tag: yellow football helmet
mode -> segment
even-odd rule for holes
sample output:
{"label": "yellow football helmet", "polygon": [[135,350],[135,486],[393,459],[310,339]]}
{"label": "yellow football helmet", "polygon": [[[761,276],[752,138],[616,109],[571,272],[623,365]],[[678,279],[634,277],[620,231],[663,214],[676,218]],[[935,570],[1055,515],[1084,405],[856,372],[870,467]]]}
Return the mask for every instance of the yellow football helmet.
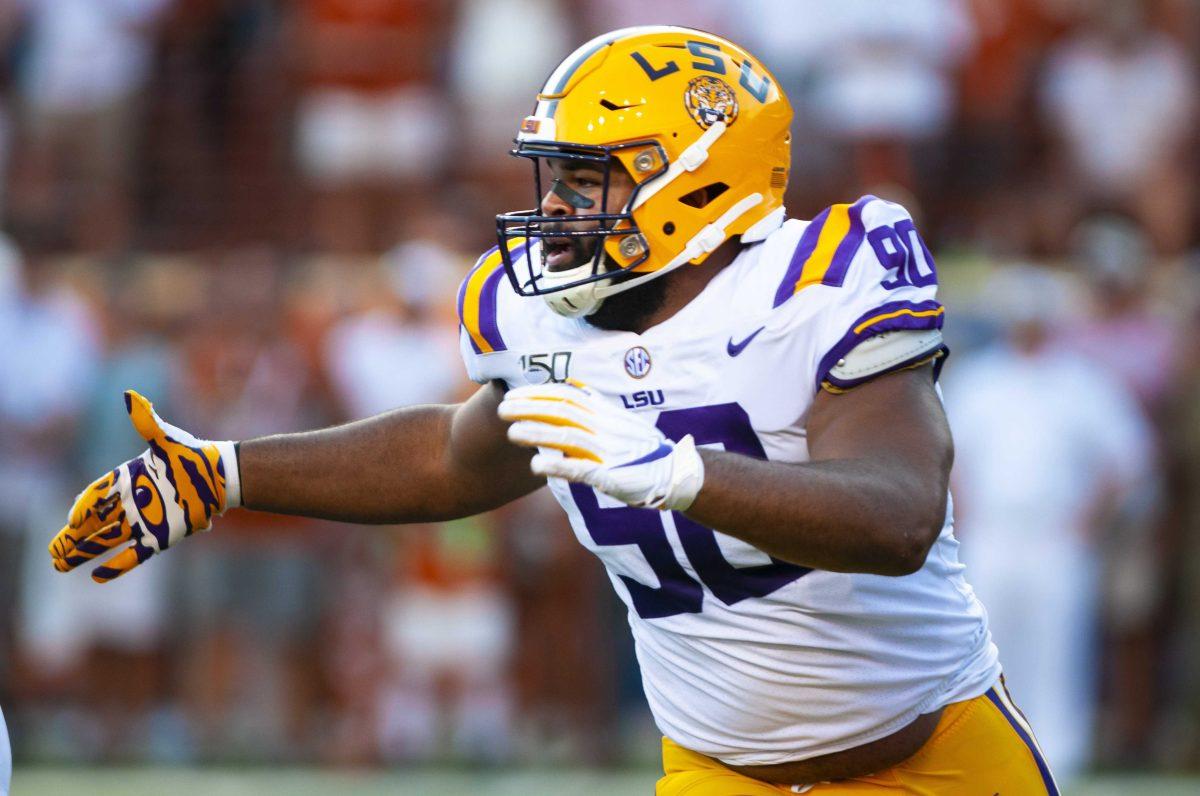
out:
{"label": "yellow football helmet", "polygon": [[[790,162],[791,105],[771,75],[741,47],[713,34],[672,26],[645,26],[611,31],[581,46],[556,68],[537,97],[535,112],[521,123],[512,154],[533,160],[538,199],[545,195],[540,164],[549,159],[592,162],[604,175],[602,211],[607,205],[610,169],[616,160],[634,180],[634,191],[622,211],[580,216],[545,216],[539,209],[496,216],[500,249],[510,281],[520,295],[542,295],[558,313],[577,318],[594,312],[606,297],[629,289],[688,263],[700,264],[730,236],[740,235],[745,242],[761,239],[783,222],[783,201]],[[600,237],[591,261],[558,271],[546,269],[531,245],[520,246],[515,240],[565,237]]]}

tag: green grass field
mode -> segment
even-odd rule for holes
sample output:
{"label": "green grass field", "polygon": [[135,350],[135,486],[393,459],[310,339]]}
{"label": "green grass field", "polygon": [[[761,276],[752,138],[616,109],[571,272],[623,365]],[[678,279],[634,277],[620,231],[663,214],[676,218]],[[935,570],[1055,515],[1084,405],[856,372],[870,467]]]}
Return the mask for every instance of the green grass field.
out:
{"label": "green grass field", "polygon": [[[340,773],[298,769],[265,769],[103,768],[97,769],[17,768],[13,777],[12,796],[70,796],[75,793],[96,796],[308,796],[335,794],[358,796],[475,796],[483,794],[502,796],[641,796],[652,793],[657,774],[653,769],[605,771],[566,768],[558,770],[547,769],[478,771],[454,771],[419,769],[384,772]],[[1068,796],[1194,796],[1200,792],[1200,778],[1174,778],[1115,775],[1093,778],[1072,788]]]}

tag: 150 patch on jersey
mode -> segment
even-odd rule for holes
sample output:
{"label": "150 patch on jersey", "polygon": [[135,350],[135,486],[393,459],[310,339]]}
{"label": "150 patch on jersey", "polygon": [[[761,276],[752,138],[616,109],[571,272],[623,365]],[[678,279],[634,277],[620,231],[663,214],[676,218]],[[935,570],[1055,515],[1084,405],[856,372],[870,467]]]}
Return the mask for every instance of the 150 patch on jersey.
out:
{"label": "150 patch on jersey", "polygon": [[525,381],[529,384],[542,384],[550,382],[562,382],[569,378],[572,352],[568,351],[553,352],[521,355],[518,362],[524,374]]}

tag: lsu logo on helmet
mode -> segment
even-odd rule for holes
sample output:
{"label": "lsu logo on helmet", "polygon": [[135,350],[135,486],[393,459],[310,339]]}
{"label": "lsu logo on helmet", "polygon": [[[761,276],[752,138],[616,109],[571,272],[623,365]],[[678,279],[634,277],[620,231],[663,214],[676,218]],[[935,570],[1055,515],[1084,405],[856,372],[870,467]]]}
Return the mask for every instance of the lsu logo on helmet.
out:
{"label": "lsu logo on helmet", "polygon": [[716,122],[722,121],[728,126],[732,125],[736,119],[738,111],[738,103],[733,89],[720,78],[706,76],[691,79],[685,93],[685,104],[692,117],[701,127],[706,129]]}

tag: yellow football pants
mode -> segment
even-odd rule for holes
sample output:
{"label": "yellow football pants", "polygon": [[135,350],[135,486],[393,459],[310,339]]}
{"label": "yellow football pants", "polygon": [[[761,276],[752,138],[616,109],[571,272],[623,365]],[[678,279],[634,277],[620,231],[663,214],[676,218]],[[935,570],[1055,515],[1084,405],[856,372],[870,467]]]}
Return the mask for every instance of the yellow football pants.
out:
{"label": "yellow football pants", "polygon": [[657,782],[656,796],[774,796],[801,793],[823,796],[872,793],[923,796],[1043,796],[1058,796],[1059,792],[1029,727],[1000,684],[979,697],[947,706],[932,736],[916,754],[894,767],[872,775],[829,783],[786,785],[769,784],[738,774],[714,759],[689,751],[667,738],[663,738],[663,760],[665,776]]}

